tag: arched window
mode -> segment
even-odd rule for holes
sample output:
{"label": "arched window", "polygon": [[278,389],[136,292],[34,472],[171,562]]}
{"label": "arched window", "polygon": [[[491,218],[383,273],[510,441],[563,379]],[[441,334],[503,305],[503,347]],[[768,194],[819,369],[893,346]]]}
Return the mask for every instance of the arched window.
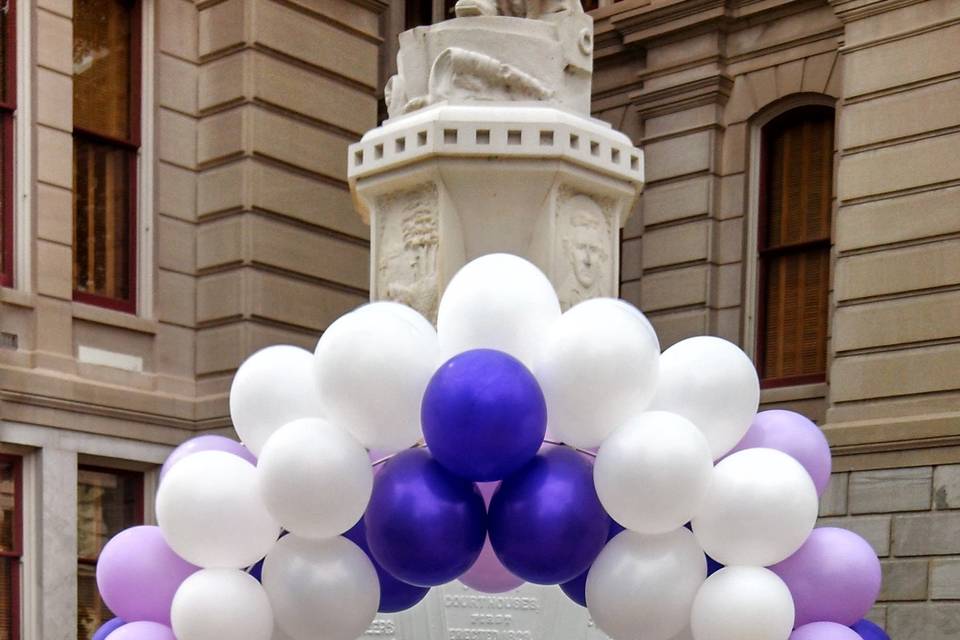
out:
{"label": "arched window", "polygon": [[831,223],[833,169],[834,109],[826,106],[809,105],[792,109],[769,121],[761,130],[759,197],[757,346],[756,359],[765,387],[823,381],[826,373],[830,277]]}

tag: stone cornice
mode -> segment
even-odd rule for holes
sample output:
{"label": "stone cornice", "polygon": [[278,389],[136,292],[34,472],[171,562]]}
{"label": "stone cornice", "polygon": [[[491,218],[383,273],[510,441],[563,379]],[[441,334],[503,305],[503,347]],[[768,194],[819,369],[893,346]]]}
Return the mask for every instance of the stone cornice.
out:
{"label": "stone cornice", "polygon": [[844,22],[851,22],[916,4],[921,4],[927,0],[827,0],[840,20]]}
{"label": "stone cornice", "polygon": [[637,108],[642,118],[646,118],[696,106],[707,104],[724,104],[729,97],[733,87],[733,81],[727,76],[718,74],[686,83],[648,92],[641,90],[630,94],[631,101]]}

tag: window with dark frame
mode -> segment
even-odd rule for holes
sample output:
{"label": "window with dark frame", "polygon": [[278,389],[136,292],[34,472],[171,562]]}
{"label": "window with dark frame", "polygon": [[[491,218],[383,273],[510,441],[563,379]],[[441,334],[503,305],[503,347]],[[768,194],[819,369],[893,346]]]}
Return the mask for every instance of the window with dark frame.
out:
{"label": "window with dark frame", "polygon": [[125,0],[77,0],[74,5],[73,90],[74,150],[74,245],[73,264],[74,298],[79,301],[130,312],[136,312],[137,195],[137,159],[140,142],[140,2]]}
{"label": "window with dark frame", "polygon": [[831,217],[833,191],[834,109],[826,106],[803,106],[782,114],[763,127],[761,134],[761,161],[760,192],[757,363],[765,387],[824,381],[826,376],[830,279]]}
{"label": "window with dark frame", "polygon": [[[410,29],[418,26],[429,25],[433,23],[433,14],[434,0],[405,0],[405,29]],[[442,0],[443,14],[445,20],[455,17],[454,11],[457,0]],[[580,0],[585,11],[590,11],[599,8],[599,0]],[[497,4],[498,0],[493,0]]]}
{"label": "window with dark frame", "polygon": [[16,108],[16,67],[15,0],[8,0],[0,12],[0,83],[0,286],[12,287],[14,280],[14,185],[13,181],[14,137],[14,115]]}
{"label": "window with dark frame", "polygon": [[5,455],[0,455],[0,573],[0,640],[20,640],[20,572],[22,553],[22,466],[20,457]]}
{"label": "window with dark frame", "polygon": [[96,564],[100,553],[110,538],[128,527],[143,524],[144,514],[144,494],[143,475],[137,472],[88,466],[81,466],[78,470],[77,503],[77,530],[78,558],[77,593],[78,597],[77,640],[87,640],[105,622],[115,617],[100,598],[96,583]]}

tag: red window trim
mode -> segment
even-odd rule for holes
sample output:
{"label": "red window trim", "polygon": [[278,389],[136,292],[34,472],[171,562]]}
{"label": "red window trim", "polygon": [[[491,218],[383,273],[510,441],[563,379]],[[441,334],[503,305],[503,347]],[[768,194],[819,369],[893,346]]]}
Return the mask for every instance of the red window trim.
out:
{"label": "red window trim", "polygon": [[819,104],[806,104],[788,110],[767,122],[761,129],[758,190],[758,231],[757,308],[755,354],[755,365],[758,371],[761,389],[814,384],[826,382],[827,377],[826,372],[783,377],[764,377],[763,365],[765,357],[766,344],[765,337],[767,298],[766,293],[767,269],[764,263],[771,257],[822,247],[831,247],[832,238],[820,239],[772,248],[767,246],[767,228],[768,218],[766,193],[767,171],[767,134],[770,126],[790,117],[809,111],[830,111],[836,117],[836,109],[831,106]]}
{"label": "red window trim", "polygon": [[130,179],[128,213],[128,236],[129,258],[127,269],[129,288],[128,299],[118,299],[78,290],[73,290],[73,300],[84,303],[132,314],[137,314],[138,277],[138,196],[139,192],[138,167],[138,158],[141,141],[142,60],[142,1],[133,0],[129,3],[132,8],[131,16],[130,69],[130,135],[128,139],[119,139],[74,127],[74,138],[81,138],[127,150],[129,154],[129,173]]}
{"label": "red window trim", "polygon": [[11,638],[20,638],[21,614],[21,561],[23,553],[23,500],[22,477],[22,458],[14,455],[0,454],[0,461],[13,464],[14,484],[14,551],[0,551],[0,557],[18,560],[11,563]]}
{"label": "red window trim", "polygon": [[12,287],[14,283],[14,200],[15,196],[14,179],[14,132],[13,119],[17,104],[16,51],[16,0],[8,0],[7,9],[7,23],[5,60],[6,64],[5,73],[6,81],[5,94],[7,98],[6,102],[0,101],[0,140],[3,156],[3,170],[2,174],[3,204],[0,208],[0,217],[2,221],[3,236],[0,240],[3,247],[3,259],[0,263],[0,286]]}

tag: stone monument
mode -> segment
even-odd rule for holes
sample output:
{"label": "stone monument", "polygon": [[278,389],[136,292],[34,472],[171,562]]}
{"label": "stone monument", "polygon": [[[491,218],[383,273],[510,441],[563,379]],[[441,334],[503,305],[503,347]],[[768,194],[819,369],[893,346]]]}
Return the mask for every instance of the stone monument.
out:
{"label": "stone monument", "polygon": [[[459,0],[455,19],[401,34],[397,73],[386,87],[389,119],[349,148],[348,175],[357,210],[371,228],[371,298],[401,301],[435,321],[439,297],[450,278],[469,260],[491,252],[508,252],[528,258],[550,277],[565,308],[590,297],[616,295],[619,266],[619,231],[632,211],[643,185],[643,154],[628,138],[590,115],[593,34],[591,18],[582,11],[578,0]],[[527,585],[503,594],[480,594],[456,582],[433,589],[427,599],[409,612],[379,616],[364,637],[403,640],[599,640],[605,636],[591,625],[586,610],[570,602],[557,587]]]}

